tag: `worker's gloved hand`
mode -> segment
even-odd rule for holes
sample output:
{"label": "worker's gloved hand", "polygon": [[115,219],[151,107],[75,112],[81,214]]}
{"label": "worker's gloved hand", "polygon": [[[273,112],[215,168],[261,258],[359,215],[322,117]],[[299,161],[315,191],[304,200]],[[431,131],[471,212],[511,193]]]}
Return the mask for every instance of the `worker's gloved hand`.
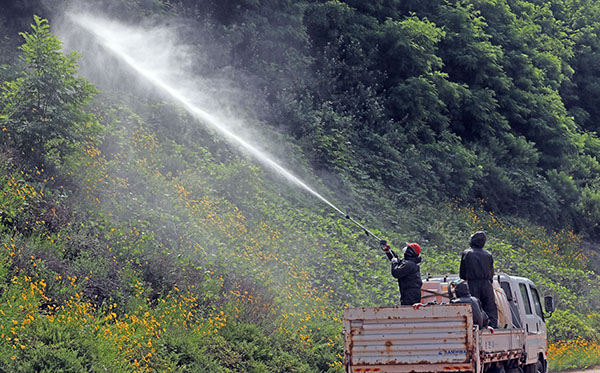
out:
{"label": "worker's gloved hand", "polygon": [[412,305],[413,309],[417,310],[422,306],[424,305],[421,303],[416,303]]}
{"label": "worker's gloved hand", "polygon": [[380,240],[380,244],[384,252],[388,253],[390,250],[391,249],[389,245],[388,245],[386,240]]}

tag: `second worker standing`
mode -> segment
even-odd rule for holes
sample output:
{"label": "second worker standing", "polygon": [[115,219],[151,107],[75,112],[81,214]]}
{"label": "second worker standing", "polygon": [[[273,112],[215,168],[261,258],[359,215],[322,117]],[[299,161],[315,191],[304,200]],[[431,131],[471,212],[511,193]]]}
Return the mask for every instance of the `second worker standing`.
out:
{"label": "second worker standing", "polygon": [[470,241],[470,248],[462,251],[459,274],[460,278],[467,281],[472,296],[480,299],[483,309],[489,317],[489,327],[497,328],[498,315],[494,292],[492,284],[494,272],[493,258],[491,253],[483,248],[486,242],[486,236],[484,232],[478,231],[471,236]]}

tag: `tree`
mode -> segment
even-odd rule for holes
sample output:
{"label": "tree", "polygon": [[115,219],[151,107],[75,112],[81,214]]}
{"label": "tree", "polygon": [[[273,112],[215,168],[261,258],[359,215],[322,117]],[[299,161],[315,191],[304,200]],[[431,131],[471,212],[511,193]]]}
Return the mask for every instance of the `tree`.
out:
{"label": "tree", "polygon": [[46,19],[34,16],[33,32],[20,34],[26,41],[20,48],[23,53],[21,59],[26,66],[21,76],[11,82],[5,82],[0,93],[0,125],[4,145],[18,151],[31,166],[41,165],[51,157],[54,163],[61,161],[64,156],[76,150],[80,141],[94,134],[98,126],[89,114],[83,110],[97,90],[84,78],[76,76],[78,55],[75,51],[65,56],[61,51],[61,43],[50,31],[50,27]]}

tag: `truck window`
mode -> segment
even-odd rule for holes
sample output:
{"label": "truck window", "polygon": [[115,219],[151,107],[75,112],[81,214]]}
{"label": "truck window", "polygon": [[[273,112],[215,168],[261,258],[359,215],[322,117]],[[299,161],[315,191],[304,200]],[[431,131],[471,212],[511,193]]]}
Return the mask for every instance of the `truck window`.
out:
{"label": "truck window", "polygon": [[536,313],[539,317],[543,319],[544,318],[543,315],[541,304],[538,292],[536,288],[531,287],[533,302],[534,302],[534,306]]}
{"label": "truck window", "polygon": [[509,301],[512,324],[511,328],[512,327],[517,328],[521,328],[522,323],[521,322],[520,314],[517,307],[516,302],[513,302],[513,295],[510,283],[505,281],[500,282],[502,288],[505,292],[507,296],[508,301]]}
{"label": "truck window", "polygon": [[500,283],[501,287],[504,291],[507,296],[507,298],[510,302],[511,301],[513,300],[513,296],[510,285],[509,283],[505,281],[501,281]]}
{"label": "truck window", "polygon": [[521,294],[525,309],[526,314],[532,314],[532,310],[528,295],[528,293],[526,285],[520,282],[519,286]]}

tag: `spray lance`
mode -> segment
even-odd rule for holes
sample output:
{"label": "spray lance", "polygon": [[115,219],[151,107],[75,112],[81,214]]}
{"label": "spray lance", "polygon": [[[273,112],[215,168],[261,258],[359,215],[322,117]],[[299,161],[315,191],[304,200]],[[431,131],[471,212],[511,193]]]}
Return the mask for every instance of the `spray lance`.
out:
{"label": "spray lance", "polygon": [[364,226],[351,217],[347,214],[336,208],[336,210],[345,216],[345,218],[349,220],[364,231],[365,234],[374,238],[378,241],[382,249],[385,253],[389,260],[391,260],[398,255],[392,251],[390,246],[387,241],[382,239],[373,233]]}

